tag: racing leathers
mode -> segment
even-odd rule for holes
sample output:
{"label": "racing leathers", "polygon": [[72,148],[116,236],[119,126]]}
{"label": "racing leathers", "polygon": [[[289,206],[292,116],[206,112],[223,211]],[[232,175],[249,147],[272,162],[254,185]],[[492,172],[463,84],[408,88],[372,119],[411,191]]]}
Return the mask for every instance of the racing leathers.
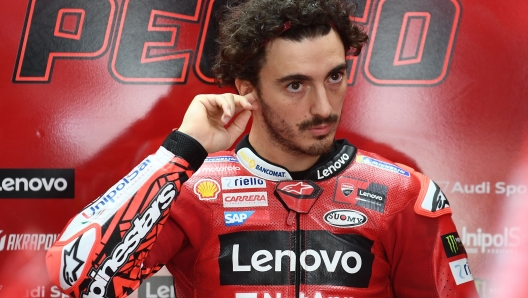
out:
{"label": "racing leathers", "polygon": [[155,154],[148,157],[109,190],[86,207],[71,220],[47,255],[48,270],[52,280],[63,292],[75,297],[124,297],[138,287],[140,283],[165,265],[174,277],[176,297],[262,298],[427,297],[477,297],[465,250],[451,218],[449,203],[437,184],[411,168],[390,162],[377,155],[356,149],[345,140],[335,141],[332,151],[321,157],[315,165],[306,171],[293,173],[260,157],[250,145],[247,136],[233,150],[209,155],[197,141],[174,130]]}

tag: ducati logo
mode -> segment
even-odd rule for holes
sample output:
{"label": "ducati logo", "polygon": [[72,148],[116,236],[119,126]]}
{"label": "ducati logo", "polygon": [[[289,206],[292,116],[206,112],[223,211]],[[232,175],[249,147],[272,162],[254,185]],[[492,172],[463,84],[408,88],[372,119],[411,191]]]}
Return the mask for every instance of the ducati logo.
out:
{"label": "ducati logo", "polygon": [[346,198],[347,197],[352,193],[353,193],[354,189],[354,185],[347,183],[343,183],[341,186],[341,190],[343,194]]}

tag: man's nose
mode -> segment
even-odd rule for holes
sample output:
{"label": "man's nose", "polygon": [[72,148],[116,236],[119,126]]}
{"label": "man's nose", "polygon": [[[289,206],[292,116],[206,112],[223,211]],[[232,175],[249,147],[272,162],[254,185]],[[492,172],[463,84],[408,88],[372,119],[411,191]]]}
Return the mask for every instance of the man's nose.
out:
{"label": "man's nose", "polygon": [[328,92],[324,86],[316,87],[315,91],[312,97],[312,105],[310,111],[312,115],[321,117],[322,118],[327,118],[332,112],[332,107],[329,100]]}

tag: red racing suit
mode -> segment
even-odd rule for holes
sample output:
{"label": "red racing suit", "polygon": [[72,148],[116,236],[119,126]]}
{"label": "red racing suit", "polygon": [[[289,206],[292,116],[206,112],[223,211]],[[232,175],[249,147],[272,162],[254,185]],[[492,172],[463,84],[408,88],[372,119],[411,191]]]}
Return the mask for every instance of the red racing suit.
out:
{"label": "red racing suit", "polygon": [[427,297],[478,297],[465,251],[452,219],[448,201],[437,185],[425,176],[405,166],[388,161],[377,155],[359,150],[344,140],[336,141],[332,152],[320,158],[314,166],[304,172],[293,173],[258,156],[245,137],[233,151],[222,152],[209,156],[197,141],[174,130],[155,154],[148,157],[119,182],[85,208],[71,220],[47,255],[48,270],[52,280],[63,292],[75,297],[124,297],[139,287],[140,283],[165,265],[174,276],[176,297],[262,298]]}

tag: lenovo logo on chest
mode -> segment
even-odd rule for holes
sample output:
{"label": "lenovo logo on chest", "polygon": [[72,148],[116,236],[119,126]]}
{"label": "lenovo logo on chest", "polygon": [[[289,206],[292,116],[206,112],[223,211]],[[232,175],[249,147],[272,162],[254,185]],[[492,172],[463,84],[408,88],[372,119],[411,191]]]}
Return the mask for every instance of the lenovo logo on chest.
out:
{"label": "lenovo logo on chest", "polygon": [[[330,285],[365,288],[369,285],[374,255],[370,252],[373,242],[359,235],[333,235],[326,231],[300,231],[303,240],[296,245],[295,241],[298,232],[276,231],[240,232],[219,236],[220,244],[220,255],[219,259],[220,271],[220,280],[222,285],[289,285],[294,283],[317,285]],[[300,274],[295,273],[300,270]]]}

